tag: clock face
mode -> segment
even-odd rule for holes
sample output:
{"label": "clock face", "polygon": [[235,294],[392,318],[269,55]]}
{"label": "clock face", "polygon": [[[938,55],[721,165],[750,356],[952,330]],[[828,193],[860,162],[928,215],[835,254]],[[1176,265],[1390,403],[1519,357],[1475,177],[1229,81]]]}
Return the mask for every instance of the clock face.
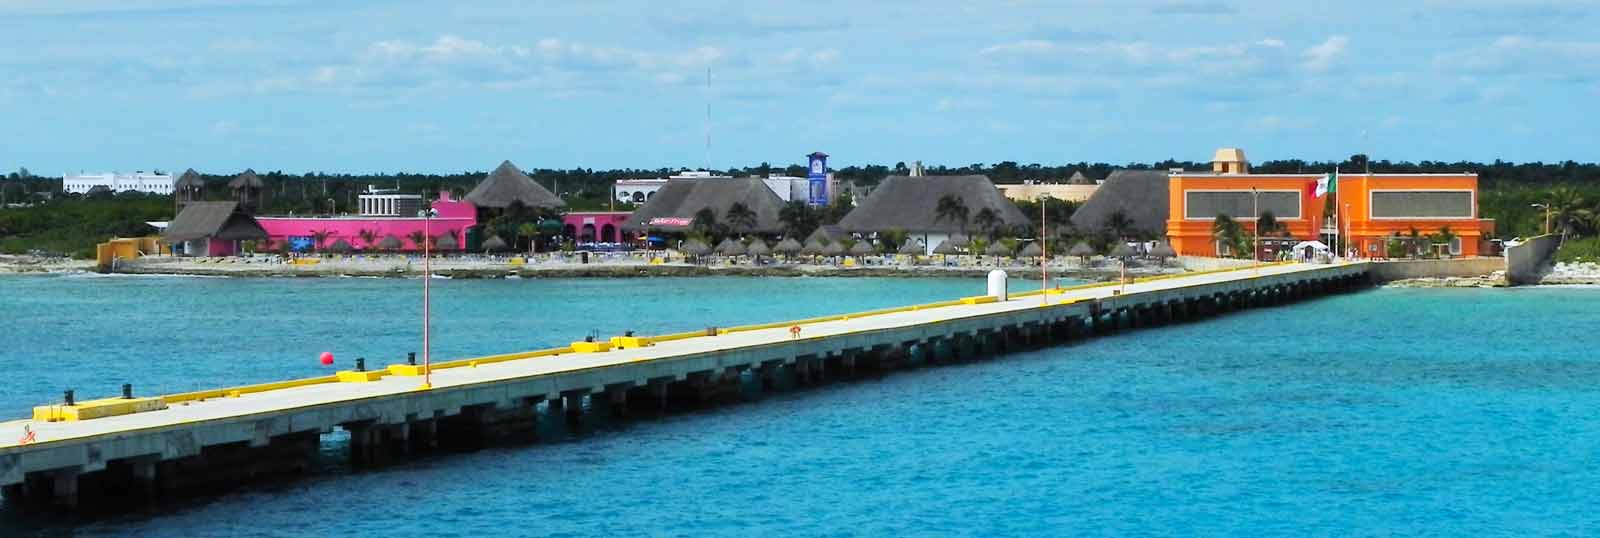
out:
{"label": "clock face", "polygon": [[823,173],[823,163],[819,160],[813,160],[811,164],[811,172],[817,174]]}

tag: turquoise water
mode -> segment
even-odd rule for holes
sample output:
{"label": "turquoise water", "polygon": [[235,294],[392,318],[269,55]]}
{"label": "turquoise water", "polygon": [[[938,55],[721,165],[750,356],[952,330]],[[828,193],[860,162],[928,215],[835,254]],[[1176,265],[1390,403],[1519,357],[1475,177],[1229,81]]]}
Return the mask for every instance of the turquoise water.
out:
{"label": "turquoise water", "polygon": [[[333,474],[231,494],[191,508],[29,532],[41,523],[9,516],[0,535],[143,536],[792,536],[1589,535],[1600,521],[1590,508],[1599,491],[1600,365],[1591,331],[1600,326],[1600,289],[1557,288],[1502,290],[1380,289],[955,366],[903,372],[879,379],[769,396],[759,402],[612,426],[567,441],[433,458],[374,472]],[[0,360],[20,373],[3,386],[0,405],[19,410],[67,385],[116,387],[126,370],[171,386],[191,375],[217,381],[257,363],[258,379],[317,373],[312,354],[328,346],[342,356],[402,352],[409,339],[411,280],[0,279],[0,300],[10,341]],[[597,327],[605,334],[628,326],[648,332],[777,319],[971,294],[979,280],[658,279],[442,283],[440,347],[458,355],[554,344]],[[100,344],[130,330],[150,334],[121,340],[122,354],[108,356]]]}

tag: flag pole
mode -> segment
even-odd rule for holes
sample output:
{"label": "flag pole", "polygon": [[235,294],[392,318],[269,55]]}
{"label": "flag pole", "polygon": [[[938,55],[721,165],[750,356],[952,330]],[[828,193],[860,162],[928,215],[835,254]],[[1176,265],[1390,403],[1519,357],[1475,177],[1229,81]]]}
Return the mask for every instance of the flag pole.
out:
{"label": "flag pole", "polygon": [[1045,203],[1046,197],[1042,195],[1039,198],[1041,210],[1041,224],[1039,238],[1041,249],[1040,270],[1041,268],[1041,294],[1042,304],[1047,306],[1049,302],[1047,290],[1048,286],[1048,276],[1046,263],[1048,259],[1048,247],[1046,237],[1046,214]]}

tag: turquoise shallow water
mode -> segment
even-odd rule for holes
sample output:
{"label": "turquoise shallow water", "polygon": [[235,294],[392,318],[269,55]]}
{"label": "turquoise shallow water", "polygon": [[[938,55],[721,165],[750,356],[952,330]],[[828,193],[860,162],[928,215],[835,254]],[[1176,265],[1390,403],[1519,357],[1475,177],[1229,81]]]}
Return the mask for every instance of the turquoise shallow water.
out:
{"label": "turquoise shallow water", "polygon": [[[0,536],[672,536],[1407,535],[1589,535],[1600,521],[1590,508],[1599,493],[1600,365],[1592,333],[1600,324],[1600,289],[1558,288],[1503,290],[1380,289],[956,366],[907,371],[879,379],[770,396],[758,402],[609,427],[569,441],[440,457],[369,473],[336,473],[229,495],[186,509],[65,527],[15,517],[0,522]],[[320,372],[311,356],[325,346],[344,356],[403,352],[410,336],[410,282],[384,280],[79,279],[48,277],[0,279],[0,308],[9,341],[0,357],[15,376],[0,387],[0,407],[19,411],[65,386],[114,388],[125,375],[175,391],[190,377],[247,381]],[[442,355],[485,353],[563,342],[594,328],[608,334],[629,326],[647,332],[786,318],[971,294],[978,280],[662,279],[443,283],[440,326]],[[118,329],[145,335],[121,339],[121,356],[104,353]],[[256,379],[235,376],[243,362],[257,363]]]}

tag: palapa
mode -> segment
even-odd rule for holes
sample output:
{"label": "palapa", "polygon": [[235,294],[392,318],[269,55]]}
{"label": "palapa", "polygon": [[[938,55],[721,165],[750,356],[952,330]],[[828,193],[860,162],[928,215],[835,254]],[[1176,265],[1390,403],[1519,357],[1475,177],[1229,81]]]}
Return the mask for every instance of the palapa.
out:
{"label": "palapa", "polygon": [[353,251],[353,246],[343,238],[342,238],[335,241],[335,242],[328,246],[326,250],[336,253],[347,253]]}
{"label": "palapa", "polygon": [[1013,252],[1000,241],[996,240],[991,242],[985,250],[985,254],[993,256],[1011,256]]}
{"label": "palapa", "polygon": [[737,256],[745,254],[746,249],[744,245],[738,241],[732,238],[726,238],[717,246],[715,250],[717,254],[725,256]]}
{"label": "palapa", "polygon": [[840,242],[834,242],[826,245],[821,249],[821,254],[825,256],[839,256],[844,254],[846,250]]}
{"label": "palapa", "polygon": [[1110,257],[1117,258],[1127,259],[1138,255],[1138,252],[1124,242],[1119,242],[1109,255]]}
{"label": "palapa", "polygon": [[825,255],[828,246],[837,245],[837,243],[830,243],[819,240],[808,240],[803,246],[800,252],[806,255]]}
{"label": "palapa", "polygon": [[860,256],[872,254],[876,252],[876,250],[871,243],[865,240],[858,241],[848,249],[848,253],[855,256]]}
{"label": "palapa", "polygon": [[960,250],[948,240],[946,240],[937,245],[933,252],[937,254],[945,255],[958,254]]}
{"label": "palapa", "polygon": [[1080,241],[1068,250],[1068,256],[1087,257],[1095,255],[1096,251],[1085,242]]}
{"label": "palapa", "polygon": [[711,247],[700,241],[695,239],[691,239],[680,245],[680,251],[688,255],[695,256],[704,256],[712,251]]}
{"label": "palapa", "polygon": [[911,239],[907,239],[897,250],[898,254],[911,255],[919,255],[925,252],[924,246],[915,240]]}
{"label": "palapa", "polygon": [[758,239],[754,239],[750,244],[746,246],[746,253],[753,256],[760,256],[770,254],[771,250],[765,241]]}
{"label": "palapa", "polygon": [[783,254],[793,254],[800,253],[804,247],[800,242],[791,237],[786,237],[774,247],[774,251]]}
{"label": "palapa", "polygon": [[503,239],[496,235],[488,238],[481,245],[485,251],[499,251],[507,249],[508,245]]}
{"label": "palapa", "polygon": [[387,235],[379,242],[378,246],[380,249],[394,251],[399,250],[403,247],[403,243],[402,239],[394,235]]}
{"label": "palapa", "polygon": [[464,198],[478,207],[506,208],[516,201],[529,208],[554,208],[566,206],[564,202],[556,195],[537,183],[508,160],[487,174]]}
{"label": "palapa", "polygon": [[1030,242],[1020,250],[1018,255],[1022,257],[1038,257],[1043,255],[1043,251],[1038,242]]}
{"label": "palapa", "polygon": [[441,250],[455,250],[459,248],[459,244],[453,234],[446,234],[435,241],[434,248]]}

